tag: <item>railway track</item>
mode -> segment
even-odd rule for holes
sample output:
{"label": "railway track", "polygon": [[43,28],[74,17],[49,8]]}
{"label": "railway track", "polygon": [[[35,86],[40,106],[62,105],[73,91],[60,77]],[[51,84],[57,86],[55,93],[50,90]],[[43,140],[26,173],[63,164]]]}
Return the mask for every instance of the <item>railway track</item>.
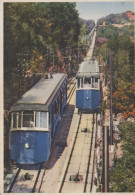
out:
{"label": "railway track", "polygon": [[15,174],[13,176],[9,186],[8,187],[6,191],[7,191],[7,193],[11,192],[12,189],[14,184],[15,183],[18,176],[21,170],[21,165],[17,170]]}
{"label": "railway track", "polygon": [[36,193],[38,188],[39,190],[40,184],[40,183],[44,174],[46,165],[45,163],[44,167],[42,162],[37,170],[23,170],[21,166],[17,169],[17,171],[12,178],[11,182],[6,191],[8,193],[21,193],[19,192],[28,193],[32,193],[36,191]]}
{"label": "railway track", "polygon": [[[77,192],[79,193],[84,192],[88,193],[92,191],[93,174],[94,164],[94,155],[96,139],[96,114],[83,114],[79,115],[76,111],[74,111],[75,107],[75,96],[73,97],[75,91],[76,85],[76,80],[77,79],[73,78],[68,81],[67,92],[67,102],[69,109],[69,115],[67,111],[69,118],[64,120],[67,121],[67,130],[64,126],[64,130],[60,132],[56,139],[56,144],[52,150],[52,154],[49,159],[45,166],[41,165],[38,170],[24,170],[20,167],[14,175],[11,180],[10,184],[4,192],[11,193],[30,193],[47,192],[45,188],[44,181],[47,180],[46,173],[52,172],[50,170],[54,167],[57,171],[60,176],[51,174],[51,178],[54,182],[54,186],[47,181],[46,182],[49,188],[53,188],[51,192],[56,192],[60,193],[67,192]],[[72,134],[68,140],[68,134],[70,134],[69,129],[70,124],[69,123],[72,119],[73,112],[75,113],[75,117],[74,126],[72,129],[75,129],[75,132],[72,132]],[[59,158],[64,158],[60,165],[58,161]],[[63,169],[58,171],[58,167],[62,167]],[[58,181],[56,185],[55,181],[57,176]],[[68,141],[70,143],[69,147],[65,147],[68,145]],[[62,133],[62,137],[58,136]],[[78,128],[74,128],[76,125]],[[56,190],[54,189],[58,186]]]}
{"label": "railway track", "polygon": [[70,80],[67,87],[67,103],[68,105],[70,101],[74,92],[75,92],[76,86],[76,81],[75,77],[71,79]]}
{"label": "railway track", "polygon": [[[70,144],[67,155],[70,159],[66,159],[66,163],[64,160],[65,165],[64,166],[64,170],[66,169],[62,175],[60,180],[62,181],[59,184],[59,188],[58,192],[68,192],[66,189],[70,189],[69,190],[69,192],[75,191],[72,189],[76,189],[75,192],[91,192],[92,186],[93,171],[94,155],[95,135],[96,133],[94,120],[95,122],[95,116],[91,114],[92,115],[87,115],[87,119],[86,116],[80,114],[78,126],[76,133],[74,133],[74,140],[72,136],[72,138],[74,141]],[[30,180],[22,181],[22,179],[17,179],[17,182],[10,192],[15,192],[17,193],[22,192],[24,193],[43,192],[43,188],[41,192],[40,190],[43,183],[45,179],[44,177],[46,173],[46,170],[49,171],[47,165],[46,168],[42,170],[34,171],[34,177]],[[62,147],[63,149],[63,144],[65,141],[62,136],[62,139],[59,137],[57,141],[55,149],[60,146],[58,150]],[[20,178],[22,178],[22,175],[27,174],[32,175],[33,171],[23,170],[23,174],[20,174]],[[59,159],[61,155],[57,151],[52,155],[58,155],[54,157]],[[50,165],[52,161],[50,158]],[[86,130],[87,127],[87,132]]]}
{"label": "railway track", "polygon": [[72,85],[75,81],[76,80],[74,76],[73,78],[68,79],[67,90],[69,90],[70,85]]}
{"label": "railway track", "polygon": [[[67,111],[63,119],[65,120],[61,131],[59,131],[54,147],[52,149],[51,155],[48,161],[44,167],[40,166],[39,170],[22,170],[20,167],[20,170],[12,180],[12,184],[7,188],[6,192],[11,193],[34,193],[61,192],[91,192],[92,188],[93,173],[94,159],[94,154],[96,131],[96,114],[80,114],[82,115],[77,114],[76,109],[74,111],[75,97],[75,79],[70,86],[69,89],[72,92],[68,92],[68,99],[69,103],[67,107]],[[69,133],[70,123],[73,130]],[[72,123],[69,121],[73,120]],[[76,120],[72,119],[72,115],[74,119]],[[56,185],[58,187],[56,190]]]}
{"label": "railway track", "polygon": [[63,169],[63,172],[60,179],[58,187],[57,192],[61,193],[70,192],[70,193],[74,192],[78,193],[83,192],[91,192],[92,188],[93,173],[94,161],[94,153],[96,138],[96,114],[81,114],[79,121],[77,130],[74,137],[72,144],[70,146],[65,165]]}

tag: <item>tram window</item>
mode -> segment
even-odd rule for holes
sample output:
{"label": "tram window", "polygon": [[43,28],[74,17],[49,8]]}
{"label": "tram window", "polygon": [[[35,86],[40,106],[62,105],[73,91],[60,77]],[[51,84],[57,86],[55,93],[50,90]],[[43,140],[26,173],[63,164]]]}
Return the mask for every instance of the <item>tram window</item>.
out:
{"label": "tram window", "polygon": [[52,115],[56,114],[55,113],[55,103],[52,107]]}
{"label": "tram window", "polygon": [[64,91],[64,97],[65,99],[67,92],[67,88],[65,84]]}
{"label": "tram window", "polygon": [[62,101],[64,101],[64,99],[66,92],[65,85],[62,92]]}
{"label": "tram window", "polygon": [[59,98],[58,96],[57,103],[57,113],[59,109]]}
{"label": "tram window", "polygon": [[62,103],[63,101],[63,87],[61,93]]}
{"label": "tram window", "polygon": [[92,87],[91,78],[89,79],[90,83],[90,87]]}
{"label": "tram window", "polygon": [[66,92],[67,92],[65,87],[64,92],[64,99],[66,96]]}
{"label": "tram window", "polygon": [[58,97],[58,111],[60,107],[60,97]]}
{"label": "tram window", "polygon": [[17,113],[13,113],[13,128],[17,128]]}
{"label": "tram window", "polygon": [[40,112],[36,112],[36,118],[35,116],[36,122],[35,126],[38,127],[40,127]]}
{"label": "tram window", "polygon": [[47,128],[47,112],[40,112],[40,127],[43,128]]}
{"label": "tram window", "polygon": [[66,90],[64,87],[63,94],[63,100],[65,98]]}
{"label": "tram window", "polygon": [[59,111],[61,107],[61,95],[60,93],[59,100]]}
{"label": "tram window", "polygon": [[57,114],[58,110],[58,102],[56,100],[55,105],[55,114]]}
{"label": "tram window", "polygon": [[21,127],[21,113],[18,113],[18,127]]}
{"label": "tram window", "polygon": [[55,101],[54,108],[54,114],[56,114],[56,103]]}
{"label": "tram window", "polygon": [[95,88],[95,78],[92,78],[92,88]]}
{"label": "tram window", "polygon": [[85,78],[84,81],[84,87],[89,88],[91,87],[91,79],[89,78]]}
{"label": "tram window", "polygon": [[77,88],[80,88],[80,79],[77,79]]}
{"label": "tram window", "polygon": [[81,88],[83,88],[83,77],[81,80]]}
{"label": "tram window", "polygon": [[95,88],[98,88],[98,78],[95,78]]}
{"label": "tram window", "polygon": [[27,111],[23,112],[23,127],[34,127],[34,115],[33,111]]}
{"label": "tram window", "polygon": [[50,127],[51,121],[51,115],[49,111],[49,118],[48,121],[49,119],[48,123]]}
{"label": "tram window", "polygon": [[19,127],[20,129],[21,125],[21,113],[17,112],[14,112],[12,116],[13,118],[13,128],[18,128]]}

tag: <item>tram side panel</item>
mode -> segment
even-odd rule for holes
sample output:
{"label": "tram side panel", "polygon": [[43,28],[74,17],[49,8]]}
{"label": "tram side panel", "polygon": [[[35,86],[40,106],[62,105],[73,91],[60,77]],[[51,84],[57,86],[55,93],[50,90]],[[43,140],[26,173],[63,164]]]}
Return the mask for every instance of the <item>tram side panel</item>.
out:
{"label": "tram side panel", "polygon": [[51,106],[50,107],[50,123],[51,139],[51,145],[52,145],[56,137],[57,133],[59,129],[60,123],[61,125],[62,115],[63,113],[67,103],[67,94],[66,96],[67,91],[66,88],[67,82],[65,82],[63,86],[62,86],[60,91],[59,91],[57,95],[54,99]]}
{"label": "tram side panel", "polygon": [[92,90],[92,101],[93,109],[99,108],[100,104],[100,90]]}

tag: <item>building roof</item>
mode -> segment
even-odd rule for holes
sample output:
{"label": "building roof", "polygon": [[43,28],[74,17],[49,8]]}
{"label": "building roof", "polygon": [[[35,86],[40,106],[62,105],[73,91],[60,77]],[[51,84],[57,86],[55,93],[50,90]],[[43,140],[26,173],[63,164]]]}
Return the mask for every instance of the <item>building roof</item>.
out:
{"label": "building roof", "polygon": [[99,78],[99,65],[97,60],[85,60],[87,61],[83,61],[80,65],[79,70],[77,74],[76,78],[80,78],[84,77],[88,78],[93,77]]}
{"label": "building roof", "polygon": [[36,84],[29,90],[18,100],[16,104],[15,103],[11,109],[11,111],[28,110],[48,110],[49,106],[56,94],[64,80],[65,80],[66,76],[65,74],[59,73],[55,73],[57,74],[53,74],[53,78],[47,78],[49,79],[41,78],[40,81]]}

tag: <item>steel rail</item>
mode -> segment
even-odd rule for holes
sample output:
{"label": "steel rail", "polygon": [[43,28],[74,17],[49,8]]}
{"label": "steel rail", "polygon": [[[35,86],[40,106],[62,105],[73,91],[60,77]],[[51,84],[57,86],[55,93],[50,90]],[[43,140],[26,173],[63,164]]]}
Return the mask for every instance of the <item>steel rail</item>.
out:
{"label": "steel rail", "polygon": [[22,166],[20,166],[17,171],[13,178],[12,179],[11,183],[8,189],[7,188],[7,193],[10,193],[14,185],[19,174],[21,170]]}
{"label": "steel rail", "polygon": [[67,104],[69,104],[71,98],[75,90],[76,84],[77,83],[75,83],[72,88],[69,94],[68,95],[67,100]]}
{"label": "steel rail", "polygon": [[40,183],[38,188],[37,193],[40,193],[40,191],[43,181],[43,179],[45,175],[46,170],[50,157],[49,158],[47,161],[45,165],[45,167],[42,174]]}
{"label": "steel rail", "polygon": [[70,153],[70,155],[66,165],[66,169],[64,173],[64,175],[62,175],[62,180],[58,190],[58,193],[61,193],[63,185],[64,185],[64,182],[68,169],[70,163],[74,148],[78,133],[81,120],[82,115],[81,113],[79,120],[77,128],[76,134],[74,138],[74,139]]}
{"label": "steel rail", "polygon": [[70,86],[74,83],[75,77],[71,78],[68,82],[68,86],[67,88],[68,90]]}
{"label": "steel rail", "polygon": [[95,135],[93,138],[93,153],[92,166],[92,176],[90,188],[90,192],[92,192],[93,179],[94,171],[94,167],[95,153],[95,146],[96,142],[97,130],[97,113],[96,115],[95,128],[95,133],[94,131]]}
{"label": "steel rail", "polygon": [[93,122],[92,131],[91,140],[90,149],[88,161],[86,175],[84,185],[84,189],[83,191],[85,194],[86,190],[87,184],[89,172],[90,163],[92,150],[93,139],[94,127],[94,113],[93,116]]}
{"label": "steel rail", "polygon": [[43,163],[41,163],[39,168],[35,182],[31,192],[34,193],[36,188],[37,184],[40,174],[42,167]]}

